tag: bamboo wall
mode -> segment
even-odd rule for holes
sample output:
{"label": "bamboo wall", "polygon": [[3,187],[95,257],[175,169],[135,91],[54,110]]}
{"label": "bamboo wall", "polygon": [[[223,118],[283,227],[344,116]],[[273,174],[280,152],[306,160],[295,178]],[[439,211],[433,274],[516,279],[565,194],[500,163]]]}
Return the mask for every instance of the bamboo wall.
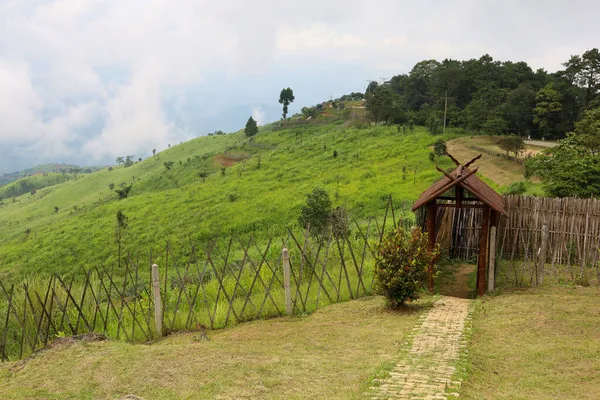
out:
{"label": "bamboo wall", "polygon": [[[509,216],[501,218],[498,227],[497,244],[498,256],[507,259],[526,259],[537,255],[541,247],[542,229],[543,225],[547,225],[549,234],[546,262],[554,264],[571,265],[595,265],[598,261],[600,242],[600,199],[559,198],[546,198],[527,196],[505,196],[505,207]],[[448,250],[450,256],[467,260],[472,259],[478,255],[478,238],[481,227],[482,213],[481,209],[466,209],[438,208],[438,222],[436,235],[441,247]]]}

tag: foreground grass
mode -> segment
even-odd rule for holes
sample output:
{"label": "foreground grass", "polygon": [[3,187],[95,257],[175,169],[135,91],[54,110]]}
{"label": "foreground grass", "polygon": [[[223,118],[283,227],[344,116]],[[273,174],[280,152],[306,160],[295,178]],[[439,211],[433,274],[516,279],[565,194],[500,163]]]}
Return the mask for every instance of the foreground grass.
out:
{"label": "foreground grass", "polygon": [[578,287],[556,286],[502,294],[477,301],[473,321],[473,334],[470,346],[469,364],[473,367],[463,385],[461,397],[471,399],[600,399],[600,338],[598,328],[600,324],[600,313],[598,306],[600,291],[597,287]]}
{"label": "foreground grass", "polygon": [[393,360],[421,313],[431,305],[431,298],[425,298],[401,313],[386,311],[382,297],[372,297],[331,306],[305,317],[283,318],[246,323],[230,329],[208,333],[211,341],[197,341],[194,333],[178,334],[151,345],[135,345],[112,341],[65,346],[46,351],[29,360],[22,369],[18,364],[8,363],[0,366],[0,397],[4,399],[23,398],[65,399],[110,398],[131,394],[150,399],[211,398],[309,398],[346,399],[359,398],[374,373]]}

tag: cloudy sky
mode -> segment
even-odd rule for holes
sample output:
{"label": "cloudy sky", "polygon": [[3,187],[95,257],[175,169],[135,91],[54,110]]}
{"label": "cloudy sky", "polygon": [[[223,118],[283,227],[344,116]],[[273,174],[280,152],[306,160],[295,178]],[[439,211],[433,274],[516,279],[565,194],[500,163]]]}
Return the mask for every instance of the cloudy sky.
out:
{"label": "cloudy sky", "polygon": [[290,85],[297,97],[292,112],[330,97],[364,89],[366,81],[408,72],[415,63],[423,59],[476,58],[487,52],[498,60],[526,61],[534,67],[554,71],[572,55],[600,45],[600,30],[597,25],[600,2],[576,0],[566,1],[540,0],[495,2],[470,0],[405,2],[397,0],[346,1],[178,0],[0,0],[0,173],[47,162],[71,162],[83,165],[112,163],[116,157],[133,154],[138,158],[168,146],[219,129],[231,131],[241,128],[250,114],[263,124],[280,118],[279,90]]}

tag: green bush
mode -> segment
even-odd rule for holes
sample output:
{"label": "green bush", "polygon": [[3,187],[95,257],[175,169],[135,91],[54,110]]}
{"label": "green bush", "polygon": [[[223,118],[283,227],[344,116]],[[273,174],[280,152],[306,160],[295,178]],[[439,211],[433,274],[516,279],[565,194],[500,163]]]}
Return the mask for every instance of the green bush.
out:
{"label": "green bush", "polygon": [[400,306],[406,302],[418,299],[420,292],[427,282],[429,275],[429,265],[435,263],[440,255],[437,248],[433,251],[428,251],[428,243],[427,234],[421,232],[420,228],[413,228],[410,233],[401,228],[388,232],[377,246],[377,253],[375,271],[377,282],[377,292],[386,297],[388,305],[393,308]]}
{"label": "green bush", "polygon": [[522,181],[512,182],[504,191],[504,194],[509,195],[521,195],[525,193],[527,189],[527,185],[526,182]]}

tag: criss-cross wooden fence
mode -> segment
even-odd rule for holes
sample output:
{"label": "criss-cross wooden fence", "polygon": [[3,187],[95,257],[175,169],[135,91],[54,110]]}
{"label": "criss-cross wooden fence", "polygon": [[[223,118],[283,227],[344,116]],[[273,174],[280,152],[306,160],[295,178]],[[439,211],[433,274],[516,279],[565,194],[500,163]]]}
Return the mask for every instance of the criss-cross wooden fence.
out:
{"label": "criss-cross wooden fence", "polygon": [[[402,219],[390,197],[383,217],[354,223],[342,231],[347,233],[316,241],[308,230],[301,232],[290,230],[286,237],[258,242],[252,238],[216,239],[204,248],[176,249],[167,246],[159,258],[149,254],[142,260],[129,256],[120,267],[109,270],[98,268],[83,270],[68,277],[57,275],[17,285],[0,282],[0,355],[3,360],[20,359],[43,347],[56,337],[95,333],[132,342],[146,342],[173,331],[223,328],[244,321],[287,314],[282,249],[287,248],[289,256],[291,307],[294,314],[308,313],[322,306],[371,294],[373,289],[374,247],[386,231],[399,224],[409,227],[414,224],[414,219]],[[163,332],[156,332],[154,299],[151,278],[151,266],[155,261],[159,266]],[[410,203],[401,205],[406,212]]]}

